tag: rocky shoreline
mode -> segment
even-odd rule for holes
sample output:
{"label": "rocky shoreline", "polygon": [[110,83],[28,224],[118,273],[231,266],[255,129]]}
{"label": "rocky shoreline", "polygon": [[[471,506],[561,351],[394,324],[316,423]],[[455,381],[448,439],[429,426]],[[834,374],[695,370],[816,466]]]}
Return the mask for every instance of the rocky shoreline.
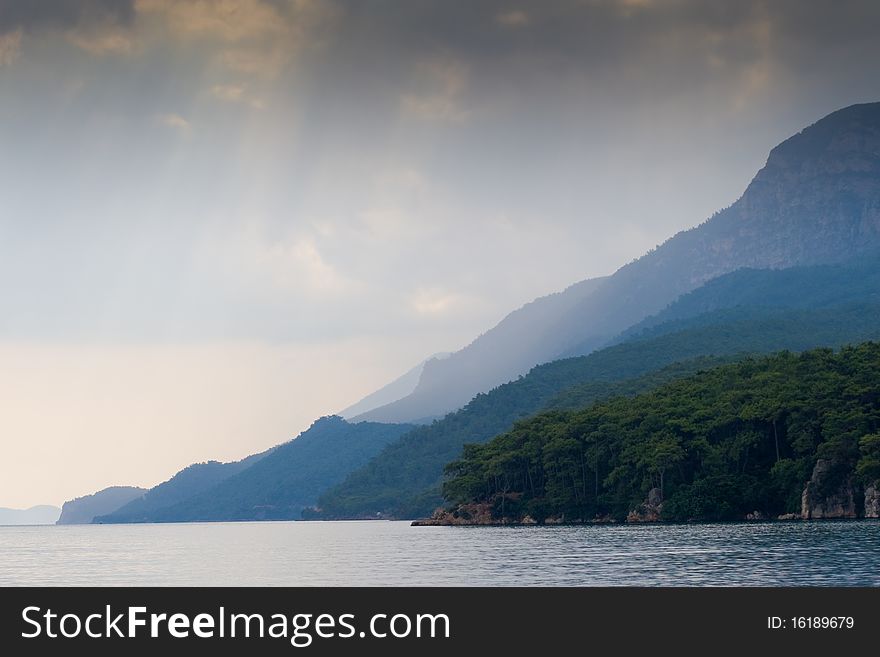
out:
{"label": "rocky shoreline", "polygon": [[465,519],[455,515],[449,511],[445,511],[441,514],[435,514],[430,517],[411,521],[411,526],[418,527],[438,526],[507,527],[540,526],[611,525],[626,525],[649,524],[667,525],[684,524],[715,524],[723,522],[737,523],[746,522],[758,523],[771,522],[801,522],[826,521],[841,522],[861,520],[878,520],[877,516],[859,516],[833,518],[829,517],[813,518],[803,518],[799,513],[783,514],[774,518],[766,517],[759,513],[757,518],[753,514],[749,514],[741,520],[736,521],[719,521],[689,520],[684,523],[677,521],[668,521],[660,519],[635,521],[628,519],[621,521],[611,518],[600,518],[588,520],[571,520],[563,518],[547,518],[542,524],[527,516],[520,520],[506,519],[502,521],[498,519],[488,520]]}
{"label": "rocky shoreline", "polygon": [[[864,488],[864,505],[861,514],[857,506],[857,489],[851,476],[836,486],[829,486],[831,462],[820,458],[815,465],[810,480],[805,484],[801,498],[801,511],[770,517],[758,510],[750,512],[738,520],[748,522],[833,520],[880,519],[880,480]],[[603,516],[587,520],[579,519],[573,520],[560,516],[550,516],[539,521],[528,515],[517,519],[494,516],[492,505],[487,503],[464,504],[453,510],[437,509],[430,518],[412,521],[411,526],[499,526],[576,525],[673,523],[662,518],[663,502],[661,490],[652,487],[643,503],[629,511],[625,519],[621,521],[610,516]],[[705,522],[695,518],[686,522]]]}
{"label": "rocky shoreline", "polygon": [[796,514],[788,514],[774,518],[767,518],[762,520],[714,521],[692,520],[686,522],[657,520],[652,522],[636,523],[620,522],[616,520],[604,521],[589,520],[585,521],[578,520],[572,521],[567,520],[541,523],[526,521],[485,522],[481,523],[455,520],[447,522],[433,518],[420,519],[411,521],[410,525],[414,527],[433,527],[452,526],[475,527],[516,527],[539,526],[545,527],[556,526],[615,525],[654,524],[654,525],[707,524],[771,523],[796,522],[849,522],[863,520],[878,520],[874,518],[845,518],[833,519],[829,518],[804,520]]}

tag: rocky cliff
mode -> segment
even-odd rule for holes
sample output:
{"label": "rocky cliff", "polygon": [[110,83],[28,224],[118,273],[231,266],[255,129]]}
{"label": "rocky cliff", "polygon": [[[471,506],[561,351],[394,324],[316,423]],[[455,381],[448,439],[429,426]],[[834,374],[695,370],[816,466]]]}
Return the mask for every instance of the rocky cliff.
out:
{"label": "rocky cliff", "polygon": [[864,501],[864,518],[880,518],[880,481],[875,481],[874,483],[866,487]]}
{"label": "rocky cliff", "polygon": [[631,510],[627,516],[626,522],[629,523],[659,522],[661,520],[663,505],[662,495],[660,489],[655,487],[649,491],[645,501],[635,509]]}
{"label": "rocky cliff", "polygon": [[858,514],[856,509],[855,494],[852,475],[847,473],[840,482],[835,481],[841,477],[835,477],[835,465],[832,461],[825,459],[819,459],[814,467],[811,478],[805,487],[802,496],[802,504],[801,517],[806,520],[813,519],[829,519],[856,518]]}

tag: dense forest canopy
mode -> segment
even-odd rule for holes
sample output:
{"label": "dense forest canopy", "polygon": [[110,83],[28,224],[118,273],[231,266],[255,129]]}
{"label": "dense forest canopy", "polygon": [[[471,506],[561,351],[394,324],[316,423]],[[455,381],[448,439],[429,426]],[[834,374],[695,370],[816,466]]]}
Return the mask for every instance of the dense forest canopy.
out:
{"label": "dense forest canopy", "polygon": [[[445,497],[457,512],[467,514],[468,505],[485,505],[495,519],[516,521],[528,516],[540,522],[548,518],[588,520],[604,516],[623,520],[652,493],[662,505],[661,520],[734,520],[756,511],[767,517],[800,512],[806,485],[813,473],[814,499],[824,499],[848,488],[852,497],[880,480],[880,343],[867,343],[838,351],[819,349],[797,355],[788,352],[716,367],[634,397],[617,397],[578,411],[550,411],[516,424],[513,429],[485,444],[466,444],[462,457],[446,467]],[[816,463],[823,461],[822,480],[815,480]]]}

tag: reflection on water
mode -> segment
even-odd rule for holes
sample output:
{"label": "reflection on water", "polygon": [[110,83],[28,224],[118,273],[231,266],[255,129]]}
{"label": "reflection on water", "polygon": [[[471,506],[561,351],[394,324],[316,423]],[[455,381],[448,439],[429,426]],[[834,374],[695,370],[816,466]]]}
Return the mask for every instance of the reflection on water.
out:
{"label": "reflection on water", "polygon": [[21,527],[0,527],[0,585],[290,585],[456,585],[555,585],[578,586],[605,585],[879,585],[880,521],[653,526],[499,527],[411,527],[406,522],[356,522],[238,523]]}

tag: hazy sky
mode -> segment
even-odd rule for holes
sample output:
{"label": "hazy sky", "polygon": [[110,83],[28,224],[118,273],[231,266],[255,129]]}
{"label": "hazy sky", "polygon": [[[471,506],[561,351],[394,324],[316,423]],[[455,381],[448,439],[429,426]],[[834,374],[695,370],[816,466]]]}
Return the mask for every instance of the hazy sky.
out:
{"label": "hazy sky", "polygon": [[529,2],[273,0],[0,0],[0,507],[54,503],[113,484],[154,485],[192,461],[239,458],[294,436],[317,416],[340,410],[434,352],[459,348],[520,304],[589,276],[606,274],[735,200],[776,143],[837,107],[880,99],[880,2],[580,0]]}

